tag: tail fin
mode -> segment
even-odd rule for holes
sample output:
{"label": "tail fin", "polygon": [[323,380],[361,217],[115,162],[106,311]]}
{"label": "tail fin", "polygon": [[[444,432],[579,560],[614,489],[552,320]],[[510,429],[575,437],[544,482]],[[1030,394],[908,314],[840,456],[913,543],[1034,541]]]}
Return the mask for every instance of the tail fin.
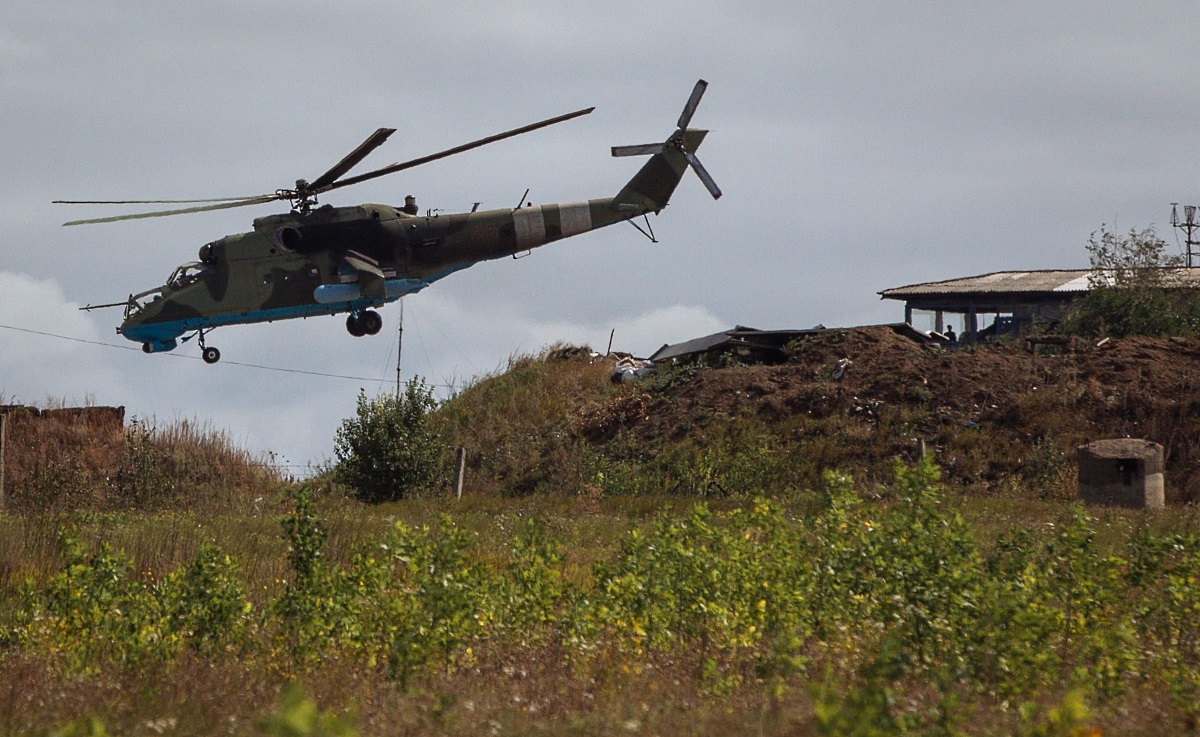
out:
{"label": "tail fin", "polygon": [[614,205],[621,209],[639,212],[658,212],[666,206],[688,167],[690,163],[683,153],[694,151],[704,139],[708,131],[692,129],[679,131],[671,138],[680,140],[684,147],[683,151],[671,144],[658,144],[659,149],[622,189],[614,199]]}
{"label": "tail fin", "polygon": [[688,128],[692,116],[707,86],[707,82],[699,79],[681,115],[676,130],[665,143],[613,147],[612,156],[627,156],[653,154],[651,158],[613,199],[613,206],[619,210],[640,213],[651,211],[658,212],[666,205],[689,165],[696,173],[715,199],[721,197],[721,191],[695,155],[708,131]]}

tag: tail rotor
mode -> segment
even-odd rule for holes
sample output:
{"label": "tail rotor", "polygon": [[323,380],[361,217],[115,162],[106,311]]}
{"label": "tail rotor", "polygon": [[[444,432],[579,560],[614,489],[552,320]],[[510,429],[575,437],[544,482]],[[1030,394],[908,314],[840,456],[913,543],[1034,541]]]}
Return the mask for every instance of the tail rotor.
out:
{"label": "tail rotor", "polygon": [[[700,131],[701,136],[689,135],[689,124],[707,87],[707,82],[701,78],[696,84],[679,118],[676,131],[664,143],[612,147],[612,156],[617,157],[661,154],[669,150],[675,151],[682,155],[688,164],[711,194],[714,199],[719,199],[723,193],[691,149],[695,148],[702,139],[704,131]],[[689,140],[696,141],[689,147]]]}

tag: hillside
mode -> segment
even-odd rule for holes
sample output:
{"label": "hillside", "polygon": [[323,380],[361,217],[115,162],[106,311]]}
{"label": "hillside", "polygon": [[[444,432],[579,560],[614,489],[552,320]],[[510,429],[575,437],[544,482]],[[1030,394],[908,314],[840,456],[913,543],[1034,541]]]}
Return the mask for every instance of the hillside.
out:
{"label": "hillside", "polygon": [[[468,489],[475,493],[517,495],[537,492],[589,496],[663,493],[688,496],[776,495],[815,490],[825,469],[849,471],[866,493],[891,480],[893,458],[913,460],[922,439],[951,486],[970,493],[1069,498],[1074,494],[1074,449],[1091,438],[1142,437],[1164,445],[1168,503],[1200,501],[1200,340],[1135,338],[1076,344],[1067,352],[1031,354],[1012,344],[945,350],[912,341],[884,327],[822,333],[797,343],[783,364],[666,367],[634,384],[612,384],[613,362],[586,349],[552,348],[540,355],[515,358],[504,372],[480,380],[440,407],[431,420],[451,446],[468,448]],[[234,505],[278,480],[258,459],[235,447],[224,433],[184,421],[162,429],[135,418],[126,424],[121,408],[38,409],[5,406],[9,421],[6,483],[8,502],[18,508],[128,507],[169,503]],[[850,361],[838,380],[833,377],[838,361]]]}
{"label": "hillside", "polygon": [[[861,328],[816,336],[799,343],[784,364],[670,368],[637,383],[614,386],[607,381],[612,361],[581,352],[550,351],[541,357],[516,360],[506,373],[481,381],[442,408],[438,420],[451,443],[467,446],[475,486],[510,493],[534,491],[676,492],[719,495],[815,488],[824,468],[850,470],[866,488],[889,480],[893,458],[914,459],[919,438],[925,441],[951,485],[975,493],[1009,493],[1062,497],[1074,494],[1073,450],[1086,440],[1125,436],[1147,438],[1165,446],[1169,503],[1196,501],[1200,490],[1200,340],[1134,338],[1077,344],[1065,352],[1031,354],[1014,345],[994,345],[949,351],[916,343],[885,328]],[[832,376],[841,359],[850,361],[839,381]]]}

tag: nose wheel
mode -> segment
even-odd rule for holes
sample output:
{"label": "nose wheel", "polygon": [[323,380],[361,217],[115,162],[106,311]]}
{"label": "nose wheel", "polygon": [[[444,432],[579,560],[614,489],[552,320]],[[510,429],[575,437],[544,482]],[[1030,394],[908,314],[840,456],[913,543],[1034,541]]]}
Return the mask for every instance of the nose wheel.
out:
{"label": "nose wheel", "polygon": [[361,337],[365,335],[374,335],[379,333],[382,328],[383,323],[382,318],[377,311],[370,310],[366,310],[361,312],[353,312],[347,317],[346,324],[347,331],[354,337]]}

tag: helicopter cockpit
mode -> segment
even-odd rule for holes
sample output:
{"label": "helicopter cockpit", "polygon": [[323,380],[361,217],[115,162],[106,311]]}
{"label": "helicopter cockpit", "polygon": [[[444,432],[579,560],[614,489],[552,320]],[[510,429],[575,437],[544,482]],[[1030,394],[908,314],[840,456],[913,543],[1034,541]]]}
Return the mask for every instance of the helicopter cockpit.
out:
{"label": "helicopter cockpit", "polygon": [[212,267],[202,262],[188,262],[176,268],[167,282],[165,286],[174,289],[179,289],[205,279],[215,271]]}
{"label": "helicopter cockpit", "polygon": [[130,296],[125,311],[126,320],[132,315],[141,312],[149,304],[162,298],[164,292],[173,292],[204,280],[216,272],[213,267],[201,262],[188,262],[177,267],[172,273],[164,285]]}

